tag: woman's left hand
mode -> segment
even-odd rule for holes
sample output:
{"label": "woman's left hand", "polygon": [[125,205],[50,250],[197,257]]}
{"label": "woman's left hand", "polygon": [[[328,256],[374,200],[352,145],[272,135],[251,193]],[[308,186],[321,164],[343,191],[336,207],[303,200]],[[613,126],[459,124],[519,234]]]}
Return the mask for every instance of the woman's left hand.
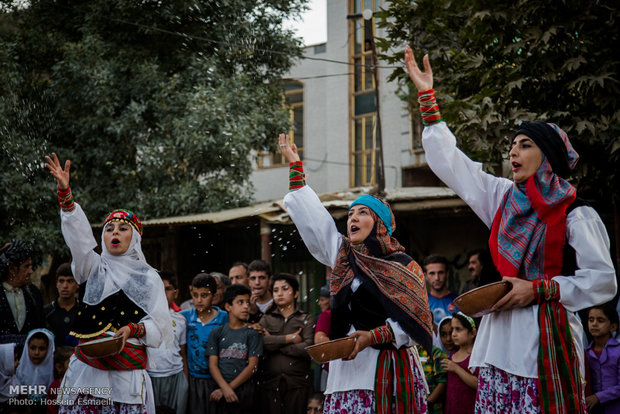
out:
{"label": "woman's left hand", "polygon": [[346,360],[353,360],[357,355],[360,352],[369,346],[370,346],[372,337],[370,331],[355,331],[348,336],[356,338],[355,346],[353,350],[349,356],[342,359]]}
{"label": "woman's left hand", "polygon": [[503,277],[502,279],[512,284],[512,289],[492,307],[492,311],[500,311],[524,307],[530,305],[535,299],[533,287],[533,282],[513,277]]}
{"label": "woman's left hand", "polygon": [[122,327],[115,333],[114,338],[121,337],[121,335],[123,339],[122,348],[124,348],[127,340],[130,336],[131,332],[131,329],[126,325]]}

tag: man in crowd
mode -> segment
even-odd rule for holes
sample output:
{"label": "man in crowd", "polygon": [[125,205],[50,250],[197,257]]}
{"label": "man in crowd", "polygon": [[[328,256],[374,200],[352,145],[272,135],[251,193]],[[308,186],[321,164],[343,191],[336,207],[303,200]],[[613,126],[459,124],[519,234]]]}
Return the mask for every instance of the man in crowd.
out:
{"label": "man in crowd", "polygon": [[272,272],[270,264],[262,260],[254,260],[248,265],[250,290],[253,292],[250,298],[250,323],[258,322],[262,316],[273,304],[273,298],[271,292],[270,285]]}
{"label": "man in crowd", "polygon": [[249,283],[248,266],[245,262],[237,262],[233,263],[229,271],[228,275],[231,280],[232,284],[242,284],[249,287]]}
{"label": "man in crowd", "polygon": [[423,263],[426,281],[429,288],[428,295],[430,308],[436,325],[438,325],[443,318],[450,315],[454,312],[458,310],[453,302],[457,295],[449,290],[446,283],[449,275],[449,264],[446,258],[439,255],[434,254],[425,258]]}
{"label": "man in crowd", "polygon": [[461,294],[481,286],[481,278],[483,266],[481,259],[482,250],[477,249],[470,252],[468,260],[468,270],[471,274],[472,278],[465,283],[463,288]]}
{"label": "man in crowd", "polygon": [[56,287],[58,295],[57,299],[44,307],[43,311],[45,316],[46,324],[49,330],[55,334],[55,346],[58,347],[65,345],[76,346],[77,339],[73,337],[68,337],[78,311],[78,301],[76,295],[79,286],[73,276],[70,263],[63,263],[56,269]]}

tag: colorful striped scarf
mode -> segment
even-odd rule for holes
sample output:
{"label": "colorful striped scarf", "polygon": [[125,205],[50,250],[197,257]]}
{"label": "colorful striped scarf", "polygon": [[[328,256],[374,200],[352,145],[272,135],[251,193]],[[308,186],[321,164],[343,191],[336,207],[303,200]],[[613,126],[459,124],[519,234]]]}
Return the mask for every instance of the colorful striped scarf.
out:
{"label": "colorful striped scarf", "polygon": [[[494,218],[489,243],[494,262],[501,275],[535,281],[540,280],[551,281],[553,277],[561,274],[563,259],[563,249],[566,242],[566,209],[576,198],[576,189],[566,181],[555,174],[544,155],[539,170],[524,183],[515,183],[507,192]],[[577,354],[564,306],[558,301],[559,295],[553,295],[550,301],[540,301],[539,320],[540,336],[538,366],[542,413],[582,413],[581,398],[582,394]]]}

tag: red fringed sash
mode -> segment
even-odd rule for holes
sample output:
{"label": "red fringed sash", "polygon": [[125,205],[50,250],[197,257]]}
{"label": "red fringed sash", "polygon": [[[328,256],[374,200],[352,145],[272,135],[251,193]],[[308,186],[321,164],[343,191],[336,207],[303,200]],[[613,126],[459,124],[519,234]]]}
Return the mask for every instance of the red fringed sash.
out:
{"label": "red fringed sash", "polygon": [[[83,354],[79,346],[76,347],[75,354],[79,360],[95,368],[103,370],[123,370],[146,369],[147,359],[146,347],[142,345],[136,345],[126,342],[125,345],[119,354],[100,358],[90,358]],[[109,335],[101,335],[93,339],[103,338]],[[81,340],[80,344],[88,341]]]}
{"label": "red fringed sash", "polygon": [[[418,414],[415,398],[415,377],[410,373],[417,368],[412,366],[408,352],[408,348],[403,348],[396,350],[381,350],[377,363],[377,370],[375,383],[376,403],[376,413],[381,414]],[[397,391],[394,396],[394,389]]]}

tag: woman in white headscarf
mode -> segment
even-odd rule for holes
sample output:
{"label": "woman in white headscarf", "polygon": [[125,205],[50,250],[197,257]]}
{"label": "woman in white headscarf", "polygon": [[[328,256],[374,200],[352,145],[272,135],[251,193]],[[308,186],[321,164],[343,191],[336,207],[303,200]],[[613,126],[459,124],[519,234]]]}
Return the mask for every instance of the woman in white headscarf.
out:
{"label": "woman in white headscarf", "polygon": [[47,161],[46,166],[57,181],[63,235],[72,255],[72,268],[75,279],[80,284],[87,283],[72,334],[83,342],[110,336],[123,337],[123,347],[120,353],[110,357],[90,358],[77,347],[61,385],[62,389],[82,388],[68,393],[59,392],[59,400],[72,402],[60,407],[59,413],[78,413],[100,408],[106,400],[115,406],[117,410],[129,413],[154,413],[154,407],[151,382],[146,370],[148,359],[147,354],[148,348],[158,348],[163,341],[170,346],[173,337],[170,318],[162,281],[157,273],[146,261],[141,249],[142,223],[133,212],[126,210],[113,210],[104,221],[102,240],[102,255],[97,254],[93,249],[97,247],[90,225],[81,207],[74,202],[69,183],[70,160],[62,167],[54,153]]}

